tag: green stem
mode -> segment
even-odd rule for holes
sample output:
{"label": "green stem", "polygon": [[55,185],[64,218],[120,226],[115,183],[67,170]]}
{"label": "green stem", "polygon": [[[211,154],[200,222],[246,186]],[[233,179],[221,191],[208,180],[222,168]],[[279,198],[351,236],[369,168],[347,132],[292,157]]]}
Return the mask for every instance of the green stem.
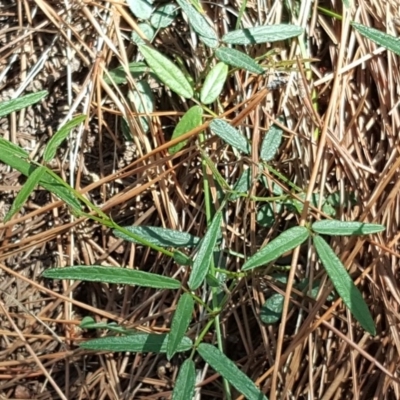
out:
{"label": "green stem", "polygon": [[320,6],[317,7],[317,8],[321,13],[333,18],[334,18],[340,21],[342,20],[342,16],[330,10]]}
{"label": "green stem", "polygon": [[242,19],[247,5],[247,0],[243,0],[239,10],[238,17],[235,25],[235,29],[238,30],[240,28],[241,22]]}
{"label": "green stem", "polygon": [[100,217],[81,211],[74,210],[78,216],[84,216],[90,219],[100,223],[106,226],[114,229],[130,237],[140,244],[151,248],[156,251],[158,251],[169,257],[173,257],[173,252],[167,250],[150,242],[122,227],[117,224],[108,217],[101,209],[97,207],[88,200],[81,194],[65,182],[56,174],[46,166],[47,172],[63,186],[73,193],[76,198],[77,198],[83,203],[90,209],[97,213]]}

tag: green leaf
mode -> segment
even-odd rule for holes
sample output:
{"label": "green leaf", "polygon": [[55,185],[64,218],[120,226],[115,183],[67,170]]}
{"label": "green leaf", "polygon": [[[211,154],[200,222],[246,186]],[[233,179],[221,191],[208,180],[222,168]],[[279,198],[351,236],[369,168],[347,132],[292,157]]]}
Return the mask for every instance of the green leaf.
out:
{"label": "green leaf", "polygon": [[273,225],[275,221],[275,213],[279,214],[281,212],[282,208],[282,204],[280,203],[275,203],[275,212],[273,207],[270,203],[266,203],[261,206],[258,211],[256,219],[258,224],[261,226],[265,227],[269,227]]}
{"label": "green leaf", "polygon": [[279,25],[259,26],[246,29],[242,29],[231,31],[224,35],[222,39],[224,43],[233,44],[244,45],[279,41],[298,36],[303,33],[303,29],[299,26],[284,24],[277,24]]}
{"label": "green leaf", "polygon": [[27,180],[19,192],[14,201],[10,209],[4,218],[4,223],[8,222],[12,217],[14,215],[19,211],[26,201],[32,192],[39,183],[43,176],[46,172],[46,169],[42,166],[38,166],[40,167],[35,168],[33,172],[29,176]]}
{"label": "green leaf", "polygon": [[177,250],[176,249],[173,253],[173,258],[174,260],[178,265],[191,266],[193,265],[193,262],[191,258],[185,254]]}
{"label": "green leaf", "polygon": [[267,299],[261,307],[260,312],[260,319],[264,324],[269,325],[275,324],[275,323],[280,321],[282,315],[284,300],[284,296],[278,293],[275,293]]}
{"label": "green leaf", "polygon": [[174,20],[176,16],[177,12],[177,8],[174,4],[170,3],[164,5],[160,7],[155,11],[151,17],[150,21],[152,25],[155,29],[159,29],[168,27]]}
{"label": "green leaf", "polygon": [[0,117],[5,116],[13,112],[18,111],[31,105],[35,104],[48,95],[48,91],[41,91],[34,93],[30,94],[20,97],[6,101],[0,102]]}
{"label": "green leaf", "polygon": [[[272,194],[275,196],[283,196],[284,193],[282,187],[275,182],[273,181],[269,183],[265,175],[261,173],[259,177],[258,181],[262,183],[265,188],[270,192],[272,189]],[[261,166],[263,167],[258,167],[261,172],[265,167]],[[280,202],[282,201],[282,205],[283,204],[282,200],[279,200]]]}
{"label": "green leaf", "polygon": [[213,102],[217,99],[221,92],[224,86],[228,73],[228,67],[225,63],[221,62],[213,67],[206,77],[200,95],[200,101],[204,104],[209,104]]}
{"label": "green leaf", "polygon": [[[23,158],[28,158],[29,156],[26,152],[17,146],[16,146],[2,138],[0,138],[0,161],[24,174],[22,175],[29,176],[32,172],[32,164],[22,159]],[[74,196],[73,192],[63,185],[46,170],[46,172],[42,177],[40,183],[41,186],[53,193],[70,206],[78,213],[81,209],[81,204]]]}
{"label": "green leaf", "polygon": [[104,266],[71,266],[71,267],[47,269],[43,273],[44,278],[61,279],[66,279],[119,284],[135,285],[159,289],[178,289],[182,286],[178,280],[160,275],[142,271],[118,267]]}
{"label": "green leaf", "polygon": [[[269,325],[273,324],[280,321],[282,315],[284,300],[284,296],[279,293],[275,293],[267,299],[261,308],[260,313],[260,319],[264,324]],[[312,287],[311,293],[309,293],[310,298],[316,299],[320,288],[320,281],[314,281]],[[309,281],[307,278],[294,285],[294,287],[303,292],[309,287]],[[286,284],[287,282],[287,275],[277,276],[276,273],[273,277],[281,283]],[[334,301],[334,295],[330,294],[327,299],[329,301]],[[298,299],[297,295],[293,294],[294,299]],[[301,298],[298,300],[301,301]]]}
{"label": "green leaf", "polygon": [[[0,156],[6,153],[7,154],[13,157],[27,159],[29,158],[29,154],[24,150],[20,147],[9,141],[1,137],[0,138]],[[11,166],[10,164],[3,161],[6,164]]]}
{"label": "green leaf", "polygon": [[303,227],[293,227],[284,232],[261,249],[246,261],[242,268],[242,271],[253,269],[260,266],[265,265],[278,258],[285,253],[295,248],[303,243],[309,237],[309,232],[307,228]]}
{"label": "green leaf", "polygon": [[153,4],[153,0],[126,0],[127,3],[131,11],[137,18],[144,19],[148,19],[151,17],[153,9],[152,2]]}
{"label": "green leaf", "polygon": [[132,330],[129,330],[123,327],[119,326],[114,322],[109,323],[105,322],[96,322],[92,317],[88,317],[88,316],[83,318],[79,326],[82,329],[106,329],[115,332],[123,334],[135,334],[136,332]]}
{"label": "green leaf", "polygon": [[[282,196],[283,194],[283,190],[281,186],[277,184],[275,183],[277,182],[272,182],[272,190],[274,195],[278,196]],[[262,176],[266,177],[263,175],[262,175]],[[265,186],[268,187],[268,185]]]}
{"label": "green leaf", "polygon": [[[172,247],[176,248],[185,247],[195,247],[200,242],[200,238],[185,232],[182,232],[165,228],[148,226],[129,226],[124,228],[130,232],[155,245],[162,247]],[[118,237],[133,243],[140,243],[131,237],[117,230],[113,230],[113,234]]]}
{"label": "green leaf", "polygon": [[210,129],[218,136],[233,147],[246,154],[250,154],[250,148],[249,144],[247,140],[238,130],[234,128],[227,122],[221,119],[214,119],[210,124]]}
{"label": "green leaf", "polygon": [[349,309],[355,318],[366,331],[372,335],[376,334],[374,322],[369,310],[358,288],[354,284],[354,283],[343,264],[325,240],[319,236],[315,234],[313,241],[318,255],[337,292],[345,304]]}
{"label": "green leaf", "polygon": [[191,290],[195,290],[201,285],[205,278],[208,272],[213,255],[214,248],[218,239],[218,236],[220,232],[222,220],[222,212],[217,212],[214,217],[209,227],[209,228],[202,241],[197,255],[194,261],[188,284]]}
{"label": "green leaf", "polygon": [[268,162],[274,158],[281,144],[283,131],[275,125],[272,125],[266,134],[262,143],[261,147],[260,158],[264,161]]}
{"label": "green leaf", "polygon": [[322,212],[327,215],[331,217],[334,217],[336,215],[336,211],[329,202],[325,202],[322,207]]}
{"label": "green leaf", "polygon": [[95,325],[97,324],[93,318],[88,316],[83,318],[79,326],[80,328],[85,329],[91,329],[93,325]]}
{"label": "green leaf", "polygon": [[[311,298],[316,299],[320,290],[321,281],[319,280],[315,280],[312,285],[311,292],[308,290],[307,293]],[[300,291],[305,292],[305,289],[310,289],[309,288],[309,280],[310,279],[306,278],[294,286]],[[336,293],[334,290],[327,296],[327,301],[334,301],[337,296],[336,297]]]}
{"label": "green leaf", "polygon": [[179,95],[188,99],[193,97],[193,90],[190,84],[180,69],[161,53],[148,46],[142,45],[138,45],[139,49],[147,63],[155,74],[166,86]]}
{"label": "green leaf", "polygon": [[198,33],[199,37],[208,47],[212,48],[216,48],[219,43],[218,38],[216,34],[214,29],[200,13],[191,5],[185,0],[177,0],[177,2],[187,16],[190,24],[194,31]]}
{"label": "green leaf", "polygon": [[190,358],[184,361],[179,370],[179,372],[174,388],[172,395],[172,400],[189,400],[193,398],[195,387],[195,367],[194,363]]}
{"label": "green leaf", "polygon": [[400,55],[400,45],[399,38],[388,34],[373,28],[371,28],[355,22],[352,22],[351,25],[358,31],[363,35],[377,44],[389,50],[398,55]]}
{"label": "green leaf", "polygon": [[347,202],[348,204],[349,202],[351,206],[353,206],[357,204],[357,199],[354,193],[355,192],[344,192],[344,198],[342,198],[340,191],[336,191],[330,194],[329,194],[326,200],[327,202],[333,206],[333,207],[338,208],[342,205],[345,207],[348,206]]}
{"label": "green leaf", "polygon": [[[195,105],[188,110],[182,117],[178,123],[175,128],[171,139],[175,139],[189,132],[202,124],[203,110],[200,106]],[[174,154],[180,151],[187,144],[187,140],[185,140],[169,148],[169,153]]]}
{"label": "green leaf", "polygon": [[198,348],[198,352],[203,359],[217,372],[242,394],[249,400],[268,400],[266,396],[257,388],[253,381],[240,370],[232,360],[231,360],[217,348],[207,343],[201,343]]}
{"label": "green leaf", "polygon": [[317,233],[325,235],[348,236],[361,235],[365,235],[377,233],[384,231],[386,229],[384,225],[369,223],[365,223],[354,221],[325,220],[320,220],[322,221],[317,221],[312,224],[312,229]]}
{"label": "green leaf", "polygon": [[58,148],[65,139],[69,134],[72,129],[82,123],[86,119],[86,115],[79,115],[74,118],[61,127],[51,138],[46,146],[44,153],[43,158],[46,163],[50,162],[54,157]]}
{"label": "green leaf", "polygon": [[221,288],[221,284],[222,285],[218,278],[211,274],[207,274],[206,277],[206,281],[209,286],[215,288]]}
{"label": "green leaf", "polygon": [[352,4],[353,3],[349,0],[343,0],[343,3],[347,9],[350,9]]}
{"label": "green leaf", "polygon": [[[137,333],[132,335],[117,337],[106,337],[90,340],[80,344],[81,348],[89,350],[119,352],[144,352],[165,353],[167,349],[168,335],[166,334],[159,334]],[[177,352],[182,352],[190,350],[193,344],[190,338],[184,337],[177,348]]]}
{"label": "green leaf", "polygon": [[248,194],[250,190],[252,181],[251,172],[251,168],[248,168],[243,171],[241,175],[235,184],[233,188],[233,193],[229,196],[229,200],[231,201],[235,201],[240,197],[239,194],[242,193]]}
{"label": "green leaf", "polygon": [[[116,84],[124,84],[127,82],[127,78],[124,66],[120,66],[110,71],[109,70],[110,78],[104,75],[104,81],[109,85],[112,81]],[[145,73],[150,71],[149,67],[143,62],[133,62],[128,65],[128,69],[132,77],[138,78]]]}
{"label": "green leaf", "polygon": [[[150,42],[154,39],[155,33],[153,27],[146,23],[139,23],[138,26],[142,32],[149,42]],[[136,31],[132,31],[131,36],[132,42],[138,45],[141,44],[141,45],[145,45],[146,43],[139,35]]]}
{"label": "green leaf", "polygon": [[129,145],[132,145],[133,143],[133,136],[130,130],[130,128],[127,119],[124,117],[122,117],[120,121],[121,123],[121,125],[120,126],[122,135],[125,142],[129,143]]}
{"label": "green leaf", "polygon": [[194,301],[190,293],[184,293],[180,298],[178,302],[177,307],[172,320],[170,332],[167,345],[167,359],[171,360],[174,355],[186,332],[192,318],[192,314],[194,309]]}
{"label": "green leaf", "polygon": [[244,53],[235,49],[230,48],[222,46],[215,50],[215,54],[217,58],[227,64],[238,68],[242,68],[250,72],[257,74],[264,74],[264,69],[254,60],[251,57]]}
{"label": "green leaf", "polygon": [[[136,91],[129,91],[128,96],[129,100],[134,104],[137,112],[140,113],[152,113],[154,110],[154,104],[155,102],[153,94],[149,84],[144,80],[136,82]],[[147,117],[143,116],[139,118],[143,131],[147,133],[149,129],[149,125]]]}

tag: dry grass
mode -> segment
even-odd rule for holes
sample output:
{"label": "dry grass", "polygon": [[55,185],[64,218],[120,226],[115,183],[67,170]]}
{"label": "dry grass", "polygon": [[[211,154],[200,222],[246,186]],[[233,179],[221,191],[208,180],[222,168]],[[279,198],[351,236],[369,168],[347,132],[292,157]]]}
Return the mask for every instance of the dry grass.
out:
{"label": "dry grass", "polygon": [[[243,280],[232,294],[230,307],[221,314],[227,354],[273,399],[400,399],[399,372],[399,305],[398,274],[399,178],[398,135],[400,124],[397,102],[400,86],[398,58],[359,36],[349,26],[349,18],[395,35],[398,4],[390,1],[360,2],[339,22],[320,13],[312,3],[310,15],[307,11],[308,2],[302,2],[298,22],[307,28],[307,48],[302,54],[295,40],[289,49],[283,45],[263,63],[270,66],[269,80],[275,79],[276,70],[283,70],[288,78],[287,86],[265,91],[266,79],[234,72],[221,98],[225,114],[253,140],[252,158],[238,160],[221,141],[210,140],[207,150],[229,183],[235,182],[245,165],[254,167],[262,135],[276,118],[286,115],[285,141],[272,165],[308,193],[356,192],[357,207],[340,207],[337,218],[381,223],[387,226],[386,232],[377,236],[335,240],[332,245],[360,287],[377,324],[377,337],[371,337],[358,328],[339,300],[330,306],[325,300],[331,289],[327,282],[317,301],[288,299],[293,303],[280,324],[267,327],[261,324],[257,314],[265,296],[256,277]],[[122,1],[102,2],[25,0],[21,1],[0,1],[0,87],[2,100],[19,93],[48,89],[50,94],[43,103],[0,120],[0,134],[38,156],[59,124],[77,113],[88,114],[86,125],[60,152],[52,168],[122,225],[156,225],[203,235],[205,228],[200,157],[194,140],[199,132],[192,132],[190,145],[176,157],[169,156],[166,148],[179,117],[190,106],[160,87],[154,87],[157,112],[148,115],[152,132],[146,135],[132,117],[133,143],[125,143],[121,131],[121,116],[133,117],[137,113],[126,100],[126,89],[105,84],[105,72],[136,58],[136,48],[127,40],[137,25]],[[108,230],[92,222],[74,217],[62,203],[46,192],[38,189],[17,217],[7,224],[0,224],[1,314],[0,398],[71,399],[169,399],[181,359],[168,363],[164,357],[152,354],[96,354],[78,349],[77,343],[97,333],[80,331],[78,324],[85,315],[148,332],[167,332],[179,294],[136,288],[121,288],[100,284],[45,281],[39,276],[46,267],[78,264],[127,266],[186,279],[185,271],[153,252],[115,239]],[[319,213],[312,208],[300,218],[288,213],[280,215],[272,229],[260,228],[256,223],[256,203],[243,199],[230,204],[224,240],[228,249],[249,255],[288,226]],[[171,58],[181,56],[190,74],[198,80],[210,53],[195,42],[186,22],[181,19],[157,35],[154,46]],[[279,23],[287,13],[279,2],[249,1],[243,20],[246,24]],[[313,253],[293,253],[289,284],[307,275],[315,279],[325,276]],[[232,0],[224,7],[203,4],[220,35],[233,29],[238,2]],[[0,187],[1,212],[5,213],[25,179],[2,164]],[[199,398],[219,399],[223,392],[219,378],[199,362]],[[252,56],[259,56],[275,47],[258,45],[249,50]],[[226,268],[238,271],[242,261],[229,256]],[[200,309],[192,328],[193,338],[202,323]],[[285,293],[265,276],[268,291]],[[252,193],[263,197],[265,188],[254,184]],[[340,1],[325,6],[341,14]],[[302,59],[312,60],[310,72]],[[265,171],[269,183],[277,179]],[[317,98],[318,108],[313,110],[312,100]]]}

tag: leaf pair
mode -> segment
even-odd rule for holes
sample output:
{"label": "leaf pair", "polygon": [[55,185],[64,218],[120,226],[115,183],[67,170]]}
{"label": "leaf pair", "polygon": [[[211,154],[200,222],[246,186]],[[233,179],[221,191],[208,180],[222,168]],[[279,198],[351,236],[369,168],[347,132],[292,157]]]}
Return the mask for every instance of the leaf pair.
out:
{"label": "leaf pair", "polygon": [[[0,137],[0,161],[16,169],[28,177],[27,181],[19,192],[14,201],[12,206],[4,218],[4,222],[9,221],[23,206],[37,185],[41,185],[54,193],[72,207],[76,211],[80,211],[80,204],[64,186],[60,185],[47,168],[43,166],[36,166],[26,161],[29,156],[24,150]],[[48,142],[44,151],[43,160],[47,163],[51,161],[54,157],[58,148],[68,135],[73,128],[80,124],[85,120],[86,116],[81,115],[74,118],[59,129]],[[0,116],[4,116],[34,104],[41,100],[49,93],[42,91],[0,103]]]}
{"label": "leaf pair", "polygon": [[[220,119],[214,119],[210,124],[210,129],[218,136],[227,143],[244,154],[250,154],[250,146],[246,137],[237,129],[231,126],[227,121]],[[265,136],[261,146],[260,158],[265,161],[271,161],[276,154],[282,140],[282,130],[273,125],[268,131]]]}
{"label": "leaf pair", "polygon": [[[197,350],[202,359],[207,363],[243,395],[247,400],[267,400],[267,398],[247,375],[242,372],[235,363],[216,347],[206,343],[201,343]],[[195,364],[191,359],[187,359],[181,366],[176,382],[172,398],[174,400],[183,400],[192,399],[195,387]]]}
{"label": "leaf pair", "polygon": [[[256,74],[263,74],[264,70],[253,59],[243,52],[223,46],[218,48],[219,42],[217,35],[204,16],[185,0],[177,0],[178,4],[187,16],[190,24],[201,40],[209,47],[215,49],[215,56],[223,62],[216,65],[207,77],[200,95],[201,100],[203,104],[209,104],[213,102],[222,90],[228,70],[227,65],[245,69]],[[156,50],[145,45],[144,41],[135,34],[134,39],[147,63],[155,74],[166,86],[179,95],[188,99],[193,97],[193,90],[188,80],[179,68],[166,57]],[[270,42],[291,38],[299,35],[303,32],[302,28],[292,25],[276,25],[274,26],[262,26],[230,32],[223,37],[224,42],[230,44],[250,44]],[[146,36],[151,40],[153,33],[152,28],[146,24],[141,26],[143,31],[149,31]],[[139,15],[150,17],[149,12]],[[132,11],[138,15],[137,11]]]}
{"label": "leaf pair", "polygon": [[[360,292],[349,275],[346,269],[341,262],[332,249],[322,237],[313,234],[313,242],[318,255],[330,278],[337,292],[356,319],[366,331],[372,335],[376,334],[373,320],[368,308]],[[300,245],[310,236],[310,231],[304,227],[294,227],[284,232],[265,246],[246,261],[242,268],[244,272],[267,264]],[[316,233],[320,234],[339,235],[362,235],[380,232],[386,228],[381,225],[356,222],[349,222],[329,220],[315,222],[312,226],[312,230]]]}
{"label": "leaf pair", "polygon": [[[105,337],[91,340],[80,344],[80,347],[87,350],[119,352],[142,352],[167,353],[172,339],[171,335],[161,334],[135,333],[127,336],[111,337]],[[197,350],[199,354],[208,364],[249,400],[267,400],[266,396],[261,393],[252,380],[241,371],[234,362],[227,357],[217,348],[209,344],[201,343]],[[174,389],[172,399],[176,400],[180,399],[184,400],[192,398],[195,387],[195,365],[192,359],[188,359],[181,365]],[[193,344],[189,338],[183,337],[175,347],[175,352],[184,352],[191,349]]]}

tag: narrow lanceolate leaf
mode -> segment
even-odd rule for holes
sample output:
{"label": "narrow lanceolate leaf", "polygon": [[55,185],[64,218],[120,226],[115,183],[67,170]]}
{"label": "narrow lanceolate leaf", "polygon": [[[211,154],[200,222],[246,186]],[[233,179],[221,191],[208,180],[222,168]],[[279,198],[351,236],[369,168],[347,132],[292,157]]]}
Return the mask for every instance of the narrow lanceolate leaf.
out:
{"label": "narrow lanceolate leaf", "polygon": [[[200,242],[200,238],[185,232],[182,232],[165,228],[148,226],[129,226],[124,228],[130,232],[155,245],[162,247],[172,247],[176,248],[185,247],[195,247]],[[113,230],[113,234],[118,237],[133,243],[141,243],[128,235],[117,230]]]}
{"label": "narrow lanceolate leaf", "polygon": [[[0,157],[4,154],[9,154],[7,155],[19,158],[27,159],[29,158],[29,154],[24,150],[20,147],[9,141],[1,137],[0,138]],[[12,166],[4,161],[2,161],[6,164]],[[1,162],[1,157],[0,160]]]}
{"label": "narrow lanceolate leaf", "polygon": [[351,22],[352,26],[364,36],[371,40],[377,44],[389,50],[398,55],[400,55],[400,43],[398,37],[393,36],[373,28],[371,28],[355,22]]}
{"label": "narrow lanceolate leaf", "polygon": [[385,230],[385,226],[379,224],[356,222],[358,221],[350,221],[328,220],[321,220],[313,223],[312,228],[316,233],[327,235],[347,236],[360,235],[365,235],[377,233],[381,232]]}
{"label": "narrow lanceolate leaf", "polygon": [[188,327],[191,320],[194,307],[194,302],[192,296],[188,293],[184,293],[180,298],[178,302],[176,310],[173,317],[171,325],[171,329],[168,340],[167,347],[167,357],[169,361],[172,358],[176,352],[178,347],[186,332]]}
{"label": "narrow lanceolate leaf", "polygon": [[216,65],[212,69],[207,75],[200,94],[200,99],[203,104],[209,104],[215,101],[220,94],[224,86],[228,73],[228,67],[225,63],[221,62]]}
{"label": "narrow lanceolate leaf", "polygon": [[[165,353],[167,349],[168,335],[164,334],[158,334],[139,333],[131,335],[118,337],[106,337],[90,340],[80,344],[80,347],[89,350],[119,352],[142,352]],[[190,338],[184,337],[177,348],[177,352],[182,352],[190,350],[193,344]]]}
{"label": "narrow lanceolate leaf", "polygon": [[161,6],[155,11],[151,17],[150,21],[152,25],[155,29],[159,29],[168,27],[174,20],[176,16],[177,12],[177,7],[175,4],[169,3],[162,6]]}
{"label": "narrow lanceolate leaf", "polygon": [[233,147],[246,154],[250,154],[250,148],[249,144],[247,140],[238,130],[234,128],[227,122],[223,120],[219,119],[214,119],[210,125],[210,129],[217,135],[227,143]]}
{"label": "narrow lanceolate leaf", "polygon": [[235,49],[230,48],[222,46],[216,49],[215,53],[218,59],[229,65],[239,68],[242,68],[250,72],[257,74],[264,74],[264,69],[254,60],[251,57],[244,53]]}
{"label": "narrow lanceolate leaf", "polygon": [[198,352],[203,359],[217,372],[242,394],[243,394],[246,399],[251,400],[268,400],[266,396],[259,390],[252,380],[239,369],[236,364],[217,348],[216,347],[206,343],[201,343],[198,348]]}
{"label": "narrow lanceolate leaf", "polygon": [[38,102],[45,97],[49,93],[46,91],[41,91],[35,93],[29,94],[25,96],[19,97],[16,99],[0,102],[0,117],[5,116],[11,113],[22,109],[34,104]]}
{"label": "narrow lanceolate leaf", "polygon": [[4,223],[8,221],[19,211],[26,201],[32,192],[39,183],[46,171],[45,167],[41,166],[35,169],[29,176],[22,188],[19,192],[14,201],[10,209],[4,218]]}
{"label": "narrow lanceolate leaf", "polygon": [[[106,75],[104,75],[104,81],[109,85],[112,81],[116,84],[123,84],[127,82],[127,78],[124,66],[120,66],[110,71],[109,72],[110,78]],[[132,77],[138,78],[145,73],[149,71],[149,67],[143,62],[133,62],[128,65],[128,69]]]}
{"label": "narrow lanceolate leaf", "polygon": [[313,240],[317,253],[321,261],[337,292],[345,304],[349,309],[355,318],[366,331],[373,335],[376,333],[373,319],[367,306],[360,292],[354,283],[344,266],[331,248],[324,239],[317,235],[313,239]]}
{"label": "narrow lanceolate leaf", "polygon": [[179,372],[174,388],[172,395],[172,400],[189,400],[193,398],[195,387],[195,367],[194,363],[190,358],[184,361],[179,370]]}
{"label": "narrow lanceolate leaf", "polygon": [[[181,119],[178,123],[175,128],[171,139],[175,139],[189,132],[202,124],[203,110],[201,107],[196,105],[192,107],[183,115]],[[185,140],[169,148],[169,153],[174,154],[180,151],[187,144],[187,140]]]}
{"label": "narrow lanceolate leaf", "polygon": [[193,90],[190,84],[180,69],[169,60],[169,59],[159,52],[148,46],[142,45],[138,45],[139,49],[147,63],[155,74],[166,86],[179,95],[186,98],[193,98]]}
{"label": "narrow lanceolate leaf", "polygon": [[[23,159],[30,156],[24,150],[0,137],[0,161],[24,174],[22,175],[29,176],[32,172],[32,164],[31,164]],[[67,187],[60,182],[46,170],[45,174],[41,177],[40,185],[57,196],[77,212],[81,211],[81,206],[79,202],[75,197],[71,190]]]}
{"label": "narrow lanceolate leaf", "polygon": [[264,161],[268,161],[272,160],[275,156],[278,150],[282,140],[282,130],[276,126],[273,125],[268,131],[265,136],[261,146],[260,158]]}
{"label": "narrow lanceolate leaf", "polygon": [[151,69],[157,76],[160,80],[174,92],[185,98],[189,99],[193,97],[193,90],[185,76],[180,69],[161,53],[147,46],[141,45],[139,49]]}
{"label": "narrow lanceolate leaf", "polygon": [[73,266],[71,267],[48,269],[43,272],[43,276],[47,278],[58,279],[66,279],[108,283],[134,285],[159,289],[179,289],[181,285],[179,281],[175,279],[147,272],[123,268],[118,267],[98,266]]}
{"label": "narrow lanceolate leaf", "polygon": [[198,34],[200,39],[209,47],[216,48],[219,44],[217,36],[214,29],[200,13],[191,5],[185,0],[177,0],[177,2],[187,16],[190,24],[194,31]]}
{"label": "narrow lanceolate leaf", "polygon": [[293,227],[284,232],[261,249],[246,261],[242,268],[243,271],[253,269],[263,265],[265,265],[278,258],[285,253],[295,248],[303,243],[309,237],[309,232],[307,228],[303,227]]}
{"label": "narrow lanceolate leaf", "polygon": [[61,127],[52,137],[49,141],[45,149],[43,157],[44,161],[47,163],[53,159],[55,155],[58,148],[65,139],[69,134],[72,129],[82,123],[85,119],[87,115],[79,115],[74,118]]}
{"label": "narrow lanceolate leaf", "polygon": [[253,28],[235,30],[227,33],[222,38],[223,42],[230,44],[246,45],[251,44],[271,42],[279,41],[298,36],[303,33],[303,29],[299,26],[284,24],[280,24],[276,25],[264,26],[251,27]]}
{"label": "narrow lanceolate leaf", "polygon": [[137,18],[144,19],[148,19],[151,17],[153,8],[153,0],[126,0],[129,7],[131,11]]}
{"label": "narrow lanceolate leaf", "polygon": [[88,316],[83,318],[79,326],[82,329],[106,329],[115,332],[123,334],[135,334],[136,332],[132,330],[130,330],[118,325],[114,322],[109,323],[105,322],[97,322],[91,317]]}
{"label": "narrow lanceolate leaf", "polygon": [[205,278],[208,272],[213,255],[214,248],[216,244],[221,227],[222,219],[222,212],[217,212],[214,217],[210,225],[208,230],[201,243],[198,253],[194,262],[190,277],[188,283],[191,290],[195,290],[201,285]]}
{"label": "narrow lanceolate leaf", "polygon": [[269,227],[273,225],[275,221],[275,214],[279,215],[281,213],[282,207],[282,203],[275,203],[275,206],[272,206],[271,203],[266,203],[261,206],[260,207],[257,213],[256,220],[257,222],[260,226]]}

